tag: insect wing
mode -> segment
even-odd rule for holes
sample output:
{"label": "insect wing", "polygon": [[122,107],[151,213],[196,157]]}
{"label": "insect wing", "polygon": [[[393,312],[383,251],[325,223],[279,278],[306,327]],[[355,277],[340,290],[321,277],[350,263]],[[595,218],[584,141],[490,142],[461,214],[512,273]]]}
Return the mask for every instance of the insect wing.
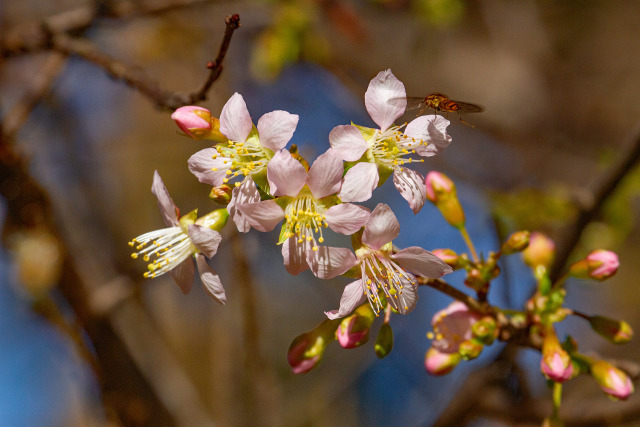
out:
{"label": "insect wing", "polygon": [[484,108],[480,106],[475,104],[458,101],[451,101],[454,102],[458,107],[458,111],[460,112],[473,113],[478,113],[484,111]]}
{"label": "insect wing", "polygon": [[418,109],[424,107],[425,101],[424,97],[402,97],[398,98],[393,98],[388,101],[393,105],[397,105],[405,100],[406,100],[406,111]]}

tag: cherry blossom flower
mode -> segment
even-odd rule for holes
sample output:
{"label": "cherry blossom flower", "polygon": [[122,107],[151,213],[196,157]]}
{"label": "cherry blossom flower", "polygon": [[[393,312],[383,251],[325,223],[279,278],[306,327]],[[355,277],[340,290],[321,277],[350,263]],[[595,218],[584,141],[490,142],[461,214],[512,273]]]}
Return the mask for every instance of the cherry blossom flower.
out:
{"label": "cherry blossom flower", "polygon": [[157,198],[160,211],[167,228],[148,232],[133,239],[129,244],[138,251],[132,254],[133,259],[142,256],[145,261],[153,261],[148,264],[148,270],[143,276],[147,278],[153,278],[166,273],[170,274],[185,295],[191,290],[195,271],[194,264],[190,257],[194,256],[203,286],[207,293],[219,303],[224,305],[226,301],[226,295],[219,277],[206,261],[205,256],[210,259],[216,254],[221,238],[220,233],[210,227],[223,226],[226,221],[227,214],[224,209],[214,211],[207,215],[197,219],[197,210],[181,217],[159,174],[155,170],[153,179],[152,192]]}
{"label": "cherry blossom flower", "polygon": [[331,145],[345,161],[357,162],[347,173],[339,196],[345,202],[361,202],[369,199],[374,189],[392,173],[394,184],[403,197],[407,200],[414,213],[418,213],[424,204],[426,196],[426,188],[423,175],[404,166],[411,163],[424,161],[410,156],[431,157],[450,144],[452,138],[445,132],[450,122],[445,118],[435,115],[418,117],[406,125],[397,126],[393,124],[396,119],[404,114],[406,107],[406,95],[404,85],[388,70],[379,73],[370,83],[365,95],[365,105],[372,119],[381,128],[375,129],[352,125],[341,125],[333,129],[329,137]]}
{"label": "cherry blossom flower", "polygon": [[470,311],[467,305],[459,301],[455,301],[446,308],[437,312],[432,318],[433,338],[432,347],[440,352],[447,353],[458,353],[461,343],[473,338],[472,326],[480,319],[480,316]]}
{"label": "cherry blossom flower", "polygon": [[271,195],[276,198],[261,202],[255,183],[249,179],[243,185],[242,197],[247,200],[257,200],[234,205],[232,208],[239,211],[245,221],[257,230],[265,232],[271,230],[284,219],[280,240],[285,267],[289,273],[296,275],[310,267],[316,276],[323,278],[331,278],[343,273],[351,267],[355,261],[353,253],[349,249],[321,246],[317,245],[324,242],[323,228],[329,227],[336,232],[348,235],[355,233],[362,227],[369,217],[369,211],[362,207],[348,203],[341,203],[335,194],[340,190],[343,167],[342,162],[334,150],[330,149],[316,159],[309,171],[285,149],[276,153],[269,163],[267,176]]}
{"label": "cherry blossom flower", "polygon": [[219,186],[240,175],[249,176],[266,172],[266,167],[273,154],[283,148],[291,138],[295,130],[299,119],[298,115],[279,110],[266,113],[259,119],[256,127],[254,127],[243,97],[236,92],[228,101],[222,109],[220,120],[220,131],[229,141],[200,151],[193,155],[188,162],[189,169],[201,182],[215,186]]}
{"label": "cherry blossom flower", "polygon": [[356,249],[357,264],[360,269],[360,278],[346,286],[341,299],[339,309],[324,313],[331,319],[341,318],[351,313],[354,309],[367,300],[376,314],[385,307],[384,299],[398,312],[405,314],[413,310],[418,297],[417,292],[418,285],[416,276],[438,278],[452,271],[451,267],[431,252],[419,247],[409,247],[393,253],[392,240],[399,235],[399,222],[388,205],[379,203],[371,214],[366,224],[361,238],[362,246]]}

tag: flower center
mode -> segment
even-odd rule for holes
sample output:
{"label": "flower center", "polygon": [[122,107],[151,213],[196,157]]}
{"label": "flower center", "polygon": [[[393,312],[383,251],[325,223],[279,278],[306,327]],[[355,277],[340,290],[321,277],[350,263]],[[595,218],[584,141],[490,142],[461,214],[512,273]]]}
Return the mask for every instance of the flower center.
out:
{"label": "flower center", "polygon": [[383,132],[377,129],[369,141],[369,149],[376,162],[387,166],[393,168],[399,167],[407,163],[418,162],[424,162],[424,159],[409,157],[413,154],[416,154],[415,148],[420,145],[428,145],[428,142],[410,137],[404,134],[402,131],[406,123],[400,126],[393,125]]}
{"label": "flower center", "polygon": [[[225,144],[220,144],[215,146],[217,153],[211,157],[215,160],[221,158],[223,165],[221,168],[213,167],[212,170],[225,169],[227,177],[222,180],[225,183],[241,174],[245,176],[257,173],[263,170],[267,165],[269,158],[261,145],[254,142],[251,138],[245,142],[230,141]],[[234,184],[239,187],[239,181]]]}
{"label": "flower center", "polygon": [[[285,209],[285,220],[286,238],[294,237],[298,237],[298,243],[305,241],[314,241],[315,234],[319,235],[317,240],[320,244],[324,241],[322,229],[328,227],[324,213],[325,209],[317,203],[317,199],[310,195],[297,196]],[[312,249],[317,252],[318,248],[314,243]]]}
{"label": "flower center", "polygon": [[183,261],[190,255],[196,251],[188,235],[179,227],[171,227],[146,233],[133,239],[128,245],[135,248],[138,252],[132,253],[132,258],[136,259],[142,254],[143,260],[148,262],[154,257],[156,258],[148,264],[148,271],[144,273],[144,278],[153,278],[163,274],[174,268]]}
{"label": "flower center", "polygon": [[407,303],[403,295],[404,286],[407,282],[413,285],[417,283],[415,277],[391,260],[387,256],[382,250],[375,251],[371,250],[360,259],[361,275],[365,285],[363,289],[376,316],[385,307],[380,297],[380,291],[384,294],[388,303],[395,309],[401,312],[409,308]]}

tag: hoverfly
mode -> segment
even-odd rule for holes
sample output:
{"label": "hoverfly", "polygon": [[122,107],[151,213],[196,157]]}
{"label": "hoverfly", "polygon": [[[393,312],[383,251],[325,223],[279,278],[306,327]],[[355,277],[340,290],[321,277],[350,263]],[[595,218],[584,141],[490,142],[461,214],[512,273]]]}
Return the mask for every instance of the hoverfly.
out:
{"label": "hoverfly", "polygon": [[464,123],[472,127],[474,127],[462,119],[461,112],[470,113],[478,113],[484,111],[484,108],[478,105],[470,103],[452,100],[445,95],[440,93],[431,93],[424,97],[406,97],[407,103],[406,111],[420,108],[418,115],[422,115],[427,109],[433,109],[436,113],[439,112],[446,113],[448,118],[448,113],[453,112],[458,113],[459,119]]}

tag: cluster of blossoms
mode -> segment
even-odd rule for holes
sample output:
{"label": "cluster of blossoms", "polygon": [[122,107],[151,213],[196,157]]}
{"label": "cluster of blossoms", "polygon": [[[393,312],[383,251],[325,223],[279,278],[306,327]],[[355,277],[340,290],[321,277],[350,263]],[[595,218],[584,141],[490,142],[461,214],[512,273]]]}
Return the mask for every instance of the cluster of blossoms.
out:
{"label": "cluster of blossoms", "polygon": [[[241,94],[234,94],[224,106],[218,119],[204,108],[194,106],[182,107],[171,116],[188,137],[213,141],[215,145],[195,153],[188,161],[189,170],[203,183],[211,186],[210,199],[221,207],[198,219],[196,210],[181,217],[156,171],[152,188],[167,228],[144,234],[129,242],[137,250],[132,256],[149,262],[145,278],[170,273],[184,293],[189,292],[195,274],[194,257],[204,289],[220,304],[226,303],[225,291],[218,276],[206,261],[215,256],[228,216],[241,233],[253,229],[267,233],[281,223],[279,242],[286,270],[294,276],[308,269],[316,276],[325,280],[341,275],[355,279],[346,286],[337,309],[326,311],[326,319],[312,330],[294,339],[287,357],[294,373],[304,373],[319,365],[326,347],[336,340],[343,348],[354,348],[366,343],[377,316],[384,314],[375,342],[375,354],[384,358],[393,348],[393,335],[390,324],[391,313],[407,314],[416,307],[419,285],[431,286],[457,299],[433,317],[430,349],[426,352],[425,367],[430,374],[441,375],[450,372],[458,363],[478,357],[483,348],[498,339],[504,341],[516,340],[541,351],[541,372],[557,385],[583,372],[589,372],[607,394],[624,399],[634,390],[627,374],[607,362],[581,355],[571,337],[561,343],[555,332],[554,324],[573,314],[588,320],[594,330],[615,343],[629,342],[633,333],[627,323],[598,316],[589,316],[564,307],[564,280],[569,276],[603,280],[613,275],[618,267],[617,256],[611,251],[596,250],[570,268],[566,276],[553,283],[548,273],[554,254],[554,243],[540,233],[516,232],[497,251],[478,257],[465,226],[465,216],[453,182],[442,173],[432,172],[425,177],[409,166],[436,154],[452,142],[447,132],[449,121],[438,115],[420,116],[400,126],[393,123],[406,112],[405,86],[388,70],[380,72],[370,83],[365,95],[365,107],[378,128],[369,128],[353,124],[336,126],[328,136],[330,147],[310,165],[293,146],[286,148],[298,125],[298,115],[276,110],[262,116],[254,126]],[[469,249],[469,254],[458,254],[448,248],[429,251],[417,246],[399,249],[392,244],[401,227],[390,206],[380,203],[372,210],[357,204],[369,200],[374,190],[389,178],[416,215],[428,200],[438,208],[449,224],[459,230]],[[491,281],[500,274],[499,259],[519,252],[533,270],[539,287],[522,311],[502,310],[488,303]],[[454,270],[466,270],[465,285],[476,294],[473,298],[439,279]],[[351,236],[352,248],[325,246],[325,229]]]}

